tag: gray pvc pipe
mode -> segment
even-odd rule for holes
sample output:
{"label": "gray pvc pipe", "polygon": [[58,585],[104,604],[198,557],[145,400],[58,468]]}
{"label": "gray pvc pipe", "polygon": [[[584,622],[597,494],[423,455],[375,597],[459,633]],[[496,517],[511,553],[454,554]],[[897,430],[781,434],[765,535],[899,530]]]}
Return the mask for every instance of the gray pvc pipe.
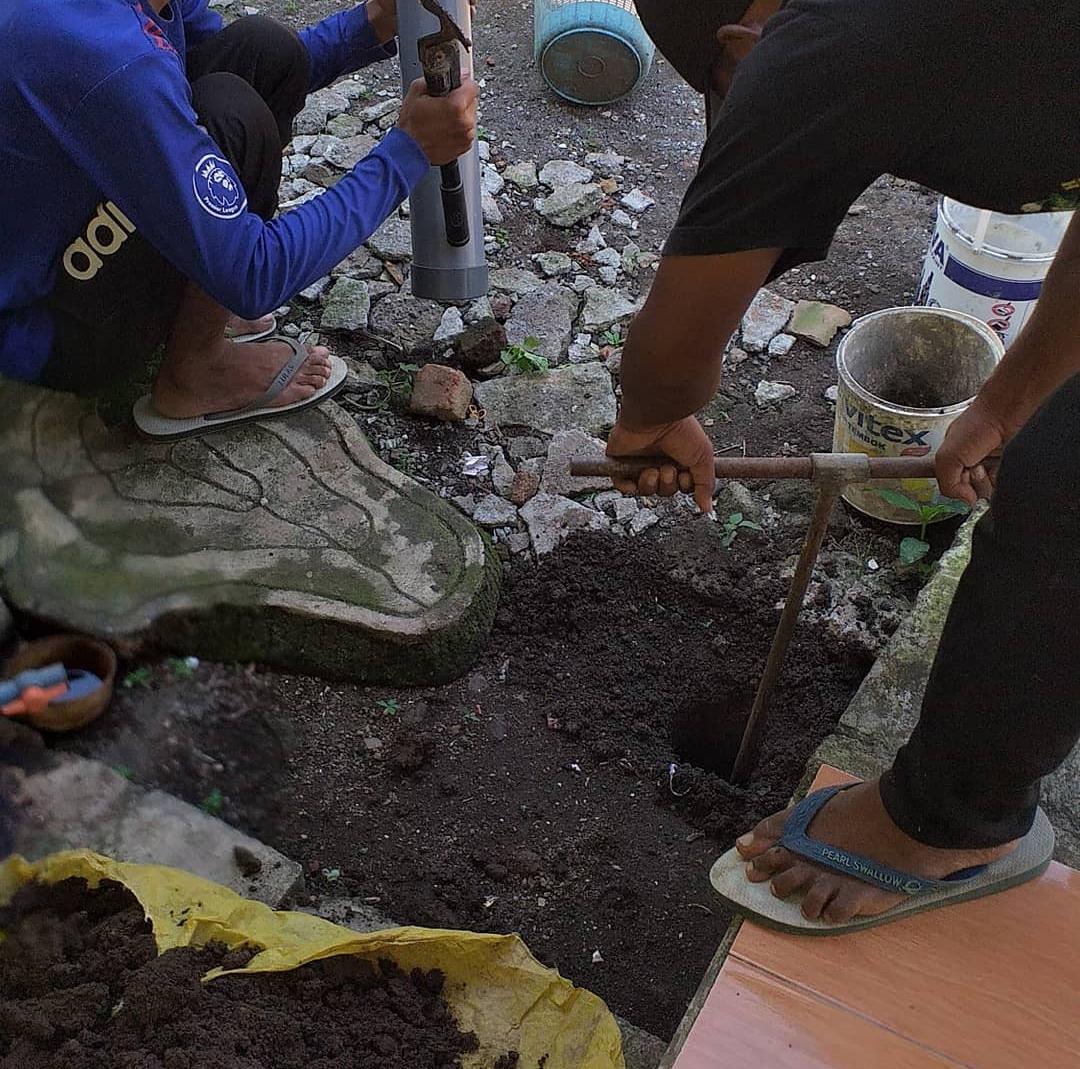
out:
{"label": "gray pvc pipe", "polygon": [[[411,285],[414,296],[448,302],[472,300],[483,296],[488,291],[488,271],[485,256],[478,147],[474,144],[470,151],[460,158],[459,165],[468,204],[470,240],[464,247],[454,248],[446,242],[438,168],[432,167],[410,197],[413,258],[411,273]],[[417,39],[439,29],[438,19],[422,8],[418,0],[398,0],[398,38],[403,87],[406,92],[412,81],[423,76],[417,50]],[[443,5],[467,36],[471,37],[469,0],[443,0]],[[472,54],[461,49],[463,75],[472,72]]]}

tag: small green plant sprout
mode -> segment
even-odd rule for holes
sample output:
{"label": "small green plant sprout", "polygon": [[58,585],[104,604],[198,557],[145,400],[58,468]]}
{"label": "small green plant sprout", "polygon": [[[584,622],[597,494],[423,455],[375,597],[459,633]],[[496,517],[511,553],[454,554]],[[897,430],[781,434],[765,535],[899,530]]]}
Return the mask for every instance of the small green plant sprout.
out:
{"label": "small green plant sprout", "polygon": [[400,472],[406,475],[413,475],[414,464],[412,455],[406,451],[395,451],[391,455],[390,462],[393,467]]}
{"label": "small green plant sprout", "polygon": [[537,352],[541,343],[538,338],[530,336],[525,338],[521,345],[512,345],[501,352],[500,359],[505,366],[527,374],[545,374],[549,369],[549,360]]}
{"label": "small green plant sprout", "polygon": [[619,326],[613,326],[602,332],[600,336],[600,341],[602,345],[617,348],[623,344],[623,337]]}
{"label": "small green plant sprout", "polygon": [[124,765],[112,766],[115,772],[126,780],[131,781],[134,776],[134,770],[130,766]]}
{"label": "small green plant sprout", "polygon": [[217,816],[221,813],[223,805],[223,796],[221,791],[215,786],[203,800],[200,807],[207,813],[213,816]]}
{"label": "small green plant sprout", "polygon": [[198,666],[198,659],[190,657],[182,658],[178,657],[176,658],[170,658],[166,661],[166,665],[172,676],[176,679],[188,679],[193,677],[195,668]]}
{"label": "small green plant sprout", "polygon": [[756,522],[745,519],[741,512],[732,512],[723,522],[721,541],[724,548],[730,548],[738,536],[740,531],[745,530],[762,531],[762,526]]}
{"label": "small green plant sprout", "polygon": [[413,386],[413,377],[420,369],[419,365],[411,363],[403,363],[389,370],[377,372],[379,380],[389,388],[391,395],[406,402],[411,395]]}
{"label": "small green plant sprout", "polygon": [[396,698],[391,697],[384,699],[377,700],[376,704],[385,715],[392,716],[396,716],[400,711],[400,705]]}
{"label": "small green plant sprout", "polygon": [[152,678],[152,670],[150,666],[143,665],[128,672],[125,676],[123,681],[123,685],[126,689],[143,688],[149,688]]}
{"label": "small green plant sprout", "polygon": [[505,248],[509,246],[510,242],[510,235],[506,228],[502,227],[496,227],[493,233],[494,239],[499,248]]}
{"label": "small green plant sprout", "polygon": [[929,504],[918,502],[902,492],[887,488],[875,489],[876,494],[893,507],[912,513],[920,525],[919,537],[906,537],[901,541],[899,549],[899,558],[902,564],[910,566],[922,562],[931,549],[926,539],[927,528],[930,523],[955,515],[965,515],[970,512],[970,506],[962,501],[949,498],[944,498]]}

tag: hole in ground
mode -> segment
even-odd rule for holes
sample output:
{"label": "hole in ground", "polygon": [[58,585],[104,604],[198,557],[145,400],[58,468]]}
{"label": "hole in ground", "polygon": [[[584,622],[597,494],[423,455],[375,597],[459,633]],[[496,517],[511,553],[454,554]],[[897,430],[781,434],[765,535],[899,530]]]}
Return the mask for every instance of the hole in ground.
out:
{"label": "hole in ground", "polygon": [[751,708],[753,695],[749,691],[735,690],[690,703],[674,712],[671,726],[671,739],[674,750],[682,761],[728,779],[734,766]]}

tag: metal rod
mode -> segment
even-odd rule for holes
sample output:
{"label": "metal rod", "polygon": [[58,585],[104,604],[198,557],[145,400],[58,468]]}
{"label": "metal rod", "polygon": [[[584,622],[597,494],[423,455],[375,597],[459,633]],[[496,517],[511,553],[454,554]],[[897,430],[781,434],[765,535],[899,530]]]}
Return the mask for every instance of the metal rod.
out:
{"label": "metal rod", "polygon": [[838,481],[830,480],[822,483],[809,527],[806,534],[792,582],[759,685],[732,772],[730,782],[734,784],[745,783],[754,767],[761,739],[768,717],[772,696],[784,662],[816,561],[841,489]]}
{"label": "metal rod", "polygon": [[[722,479],[786,479],[809,480],[814,478],[815,471],[814,460],[810,457],[730,457],[718,456],[715,461],[715,475]],[[658,456],[637,458],[579,458],[570,463],[570,474],[574,476],[606,476],[616,479],[636,479],[644,470],[672,464],[671,458]],[[869,479],[910,479],[933,478],[935,474],[933,457],[869,457]]]}

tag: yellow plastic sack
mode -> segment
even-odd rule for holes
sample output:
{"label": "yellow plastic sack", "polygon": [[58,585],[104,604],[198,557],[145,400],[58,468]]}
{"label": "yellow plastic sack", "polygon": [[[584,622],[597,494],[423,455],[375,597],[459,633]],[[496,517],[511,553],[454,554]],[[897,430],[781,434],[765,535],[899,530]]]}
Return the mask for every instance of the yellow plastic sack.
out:
{"label": "yellow plastic sack", "polygon": [[[462,1057],[465,1069],[489,1069],[500,1054],[518,1050],[523,1069],[624,1069],[619,1028],[603,1002],[590,992],[577,988],[535,959],[518,937],[406,927],[362,935],[302,912],[273,911],[226,888],[180,870],[159,866],[119,863],[88,851],[67,851],[31,864],[16,856],[0,864],[0,902],[7,902],[19,887],[34,880],[52,884],[71,877],[85,878],[92,887],[104,879],[124,884],[139,901],[151,923],[159,951],[216,941],[232,947],[253,943],[265,948],[239,973],[277,972],[336,955],[353,954],[372,959],[391,958],[402,968],[440,969],[446,976],[445,996],[462,1029],[476,1033],[480,1050]],[[205,979],[224,974],[215,969]]]}

